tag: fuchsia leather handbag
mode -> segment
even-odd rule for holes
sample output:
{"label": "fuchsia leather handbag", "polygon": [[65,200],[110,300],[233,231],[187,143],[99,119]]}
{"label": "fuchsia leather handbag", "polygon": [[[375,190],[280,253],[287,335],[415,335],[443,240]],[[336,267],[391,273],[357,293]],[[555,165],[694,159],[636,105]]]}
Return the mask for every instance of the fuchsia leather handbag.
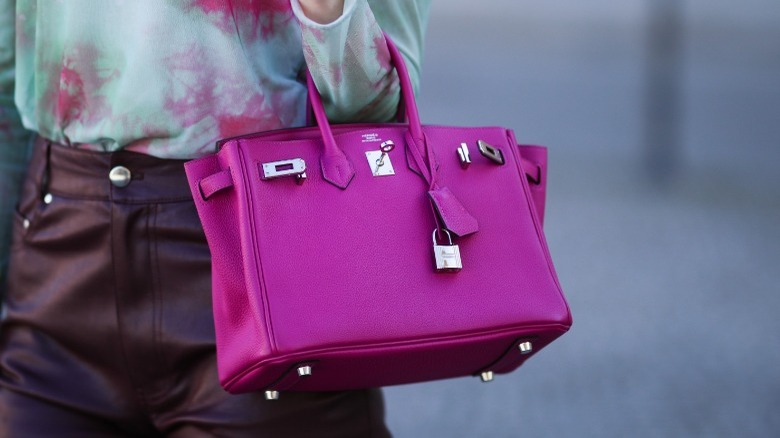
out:
{"label": "fuchsia leather handbag", "polygon": [[518,146],[513,131],[499,127],[421,126],[407,70],[397,49],[388,43],[399,76],[408,123],[329,125],[319,96],[310,77],[309,92],[318,126],[258,133],[220,141],[219,153],[186,163],[187,176],[211,251],[213,263],[213,301],[219,377],[224,388],[233,393],[261,390],[272,400],[282,391],[345,390],[472,375],[491,381],[494,373],[509,373],[570,328],[571,315],[555,274],[542,230],[546,177],[546,148],[535,146]]}

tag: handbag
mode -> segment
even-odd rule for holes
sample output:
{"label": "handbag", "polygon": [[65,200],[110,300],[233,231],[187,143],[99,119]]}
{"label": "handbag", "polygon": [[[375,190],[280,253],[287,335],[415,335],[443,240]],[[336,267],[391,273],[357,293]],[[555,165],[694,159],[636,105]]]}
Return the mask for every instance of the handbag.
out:
{"label": "handbag", "polygon": [[421,125],[408,72],[399,51],[387,37],[391,58],[398,74],[406,122],[330,125],[311,76],[306,79],[317,126],[262,132],[219,141],[217,153],[185,163],[186,173],[212,256],[213,307],[219,380],[228,392],[265,391],[266,398],[276,399],[281,391],[318,391],[359,389],[472,375],[490,381],[495,373],[509,373],[568,330],[573,321],[553,267],[542,229],[547,171],[546,148],[538,146],[519,146],[512,130],[500,127],[462,127]]}

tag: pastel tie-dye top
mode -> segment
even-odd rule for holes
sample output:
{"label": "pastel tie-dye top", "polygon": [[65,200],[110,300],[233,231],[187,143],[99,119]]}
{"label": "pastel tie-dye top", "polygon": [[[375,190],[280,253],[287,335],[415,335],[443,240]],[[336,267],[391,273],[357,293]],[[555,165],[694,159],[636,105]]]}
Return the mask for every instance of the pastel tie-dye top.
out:
{"label": "pastel tie-dye top", "polygon": [[303,80],[304,66],[308,66],[324,99],[329,117],[334,121],[390,120],[398,102],[398,81],[391,69],[382,31],[388,32],[405,56],[414,84],[418,81],[423,38],[430,0],[346,0],[342,17],[324,26],[307,19],[295,0],[0,0],[0,272],[5,259],[11,215],[28,151],[28,130],[73,147],[110,151],[122,148],[167,158],[193,158],[212,152],[217,139],[247,133],[305,124],[306,89]]}

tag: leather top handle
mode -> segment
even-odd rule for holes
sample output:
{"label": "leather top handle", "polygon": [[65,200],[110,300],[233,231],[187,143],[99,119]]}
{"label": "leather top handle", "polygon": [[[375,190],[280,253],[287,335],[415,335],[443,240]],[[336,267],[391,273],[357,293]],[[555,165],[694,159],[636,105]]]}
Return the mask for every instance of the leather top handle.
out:
{"label": "leather top handle", "polygon": [[[311,75],[307,69],[306,73],[309,98],[315,118],[323,140],[323,153],[321,159],[321,165],[324,179],[343,189],[347,187],[354,176],[354,168],[352,164],[337,144],[333,136],[331,127],[326,115],[322,100]],[[410,134],[416,145],[424,145],[424,137],[410,77],[406,65],[400,52],[387,34],[384,34],[392,63],[398,74],[404,110],[409,128]]]}

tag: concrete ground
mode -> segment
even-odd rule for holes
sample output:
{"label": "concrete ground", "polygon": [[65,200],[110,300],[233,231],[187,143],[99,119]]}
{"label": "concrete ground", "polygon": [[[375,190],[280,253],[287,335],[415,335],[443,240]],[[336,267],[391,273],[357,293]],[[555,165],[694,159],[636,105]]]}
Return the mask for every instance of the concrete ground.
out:
{"label": "concrete ground", "polygon": [[428,36],[420,105],[424,122],[460,125],[501,125],[515,128],[520,141],[550,146],[550,164],[546,233],[551,252],[575,319],[572,330],[515,372],[486,385],[472,378],[386,388],[388,422],[397,437],[780,437],[780,175],[780,6],[761,0],[741,4],[733,20],[724,1],[716,1],[723,13],[716,15],[704,2],[688,1],[681,88],[680,142],[671,172],[648,168],[644,157],[653,140],[643,137],[644,33],[640,8],[579,20],[570,12],[558,21],[550,6],[527,1],[495,2],[512,10],[473,13],[471,1],[436,2]]}

